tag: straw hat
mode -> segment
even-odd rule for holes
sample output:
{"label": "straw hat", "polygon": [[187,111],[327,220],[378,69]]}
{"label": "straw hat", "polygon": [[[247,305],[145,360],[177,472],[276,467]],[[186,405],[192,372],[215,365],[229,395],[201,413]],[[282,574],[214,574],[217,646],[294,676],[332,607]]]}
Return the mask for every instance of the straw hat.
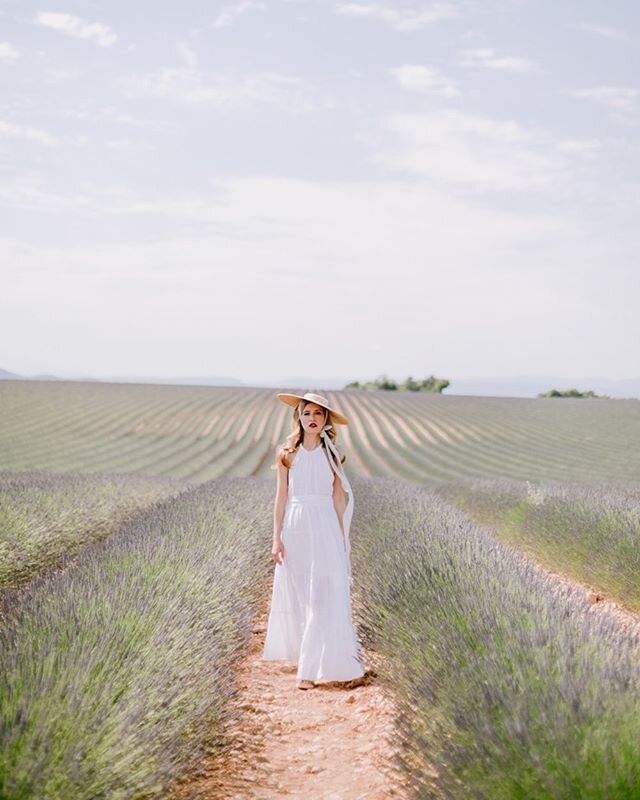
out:
{"label": "straw hat", "polygon": [[337,424],[348,425],[348,421],[346,417],[338,411],[328,405],[328,401],[322,396],[313,392],[308,392],[303,395],[292,394],[288,393],[278,393],[277,398],[287,405],[295,406],[302,400],[312,402],[330,411],[333,419]]}

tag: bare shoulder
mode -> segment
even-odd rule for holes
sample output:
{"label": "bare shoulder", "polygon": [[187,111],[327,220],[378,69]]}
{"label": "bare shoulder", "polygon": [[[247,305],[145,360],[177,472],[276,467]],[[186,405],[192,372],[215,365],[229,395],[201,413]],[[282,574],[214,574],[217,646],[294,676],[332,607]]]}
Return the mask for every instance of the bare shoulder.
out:
{"label": "bare shoulder", "polygon": [[282,446],[278,446],[276,453],[276,466],[288,469],[290,469],[292,465],[293,461],[295,457],[295,452],[289,451],[286,447]]}

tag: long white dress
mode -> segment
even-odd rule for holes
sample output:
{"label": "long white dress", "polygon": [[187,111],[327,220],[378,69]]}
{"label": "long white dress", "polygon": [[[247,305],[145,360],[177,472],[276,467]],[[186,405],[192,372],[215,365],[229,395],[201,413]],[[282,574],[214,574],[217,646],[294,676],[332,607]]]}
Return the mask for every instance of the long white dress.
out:
{"label": "long white dress", "polygon": [[347,554],[338,516],[332,498],[334,472],[329,464],[325,448],[320,445],[309,451],[301,443],[288,474],[288,494],[281,535],[284,548],[284,561],[275,565],[271,602],[262,659],[267,660],[283,660],[297,663],[297,679],[317,681],[347,681],[364,675],[359,643],[351,616],[351,601]]}

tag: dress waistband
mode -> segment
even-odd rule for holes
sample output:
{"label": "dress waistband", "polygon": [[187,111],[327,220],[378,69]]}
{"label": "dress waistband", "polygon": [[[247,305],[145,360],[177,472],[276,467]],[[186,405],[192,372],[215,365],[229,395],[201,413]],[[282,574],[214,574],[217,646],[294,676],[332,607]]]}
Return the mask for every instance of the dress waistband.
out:
{"label": "dress waistband", "polygon": [[288,504],[309,504],[318,505],[330,503],[333,504],[333,499],[331,495],[327,494],[305,494],[301,495],[296,495],[288,498]]}

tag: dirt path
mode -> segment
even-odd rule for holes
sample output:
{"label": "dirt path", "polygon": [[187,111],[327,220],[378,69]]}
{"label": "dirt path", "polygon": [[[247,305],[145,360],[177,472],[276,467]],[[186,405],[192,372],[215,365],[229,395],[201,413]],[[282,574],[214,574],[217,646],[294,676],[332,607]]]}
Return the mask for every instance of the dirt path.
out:
{"label": "dirt path", "polygon": [[376,681],[376,672],[372,654],[364,651],[366,673],[364,678],[346,683],[319,683],[311,690],[296,689],[296,665],[261,661],[268,607],[267,602],[256,621],[248,654],[240,665],[237,673],[240,698],[233,718],[227,724],[227,732],[232,742],[232,750],[228,756],[204,759],[196,773],[174,784],[166,800],[261,800],[284,797],[312,800],[403,800],[406,796],[393,764],[393,704]]}

